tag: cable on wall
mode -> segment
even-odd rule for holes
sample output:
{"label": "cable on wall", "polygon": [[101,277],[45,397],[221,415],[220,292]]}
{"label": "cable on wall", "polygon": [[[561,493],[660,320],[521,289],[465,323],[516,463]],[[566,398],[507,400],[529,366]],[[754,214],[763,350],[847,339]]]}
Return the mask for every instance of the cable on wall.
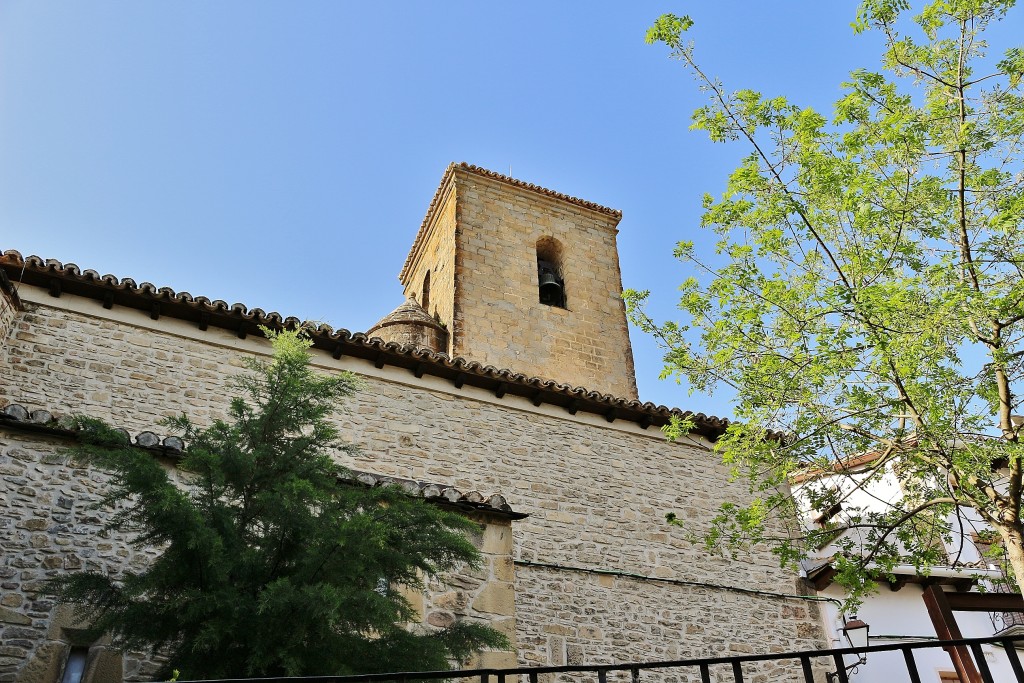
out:
{"label": "cable on wall", "polygon": [[580,567],[550,563],[516,559],[514,563],[520,566],[542,568],[564,571],[610,576],[682,586],[708,588],[723,590],[744,594],[783,599],[794,599],[812,602],[829,602],[841,607],[843,601],[825,596],[789,594],[711,583],[650,576],[618,570]]}

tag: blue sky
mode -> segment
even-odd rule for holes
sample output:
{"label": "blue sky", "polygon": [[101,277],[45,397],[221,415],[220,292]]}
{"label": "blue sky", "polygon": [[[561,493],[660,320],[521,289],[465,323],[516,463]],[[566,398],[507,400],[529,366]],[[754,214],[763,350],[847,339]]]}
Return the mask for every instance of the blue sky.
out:
{"label": "blue sky", "polygon": [[[194,2],[0,0],[0,247],[76,263],[86,268],[362,331],[401,302],[398,272],[445,166],[452,161],[465,161],[623,210],[619,241],[624,287],[654,289],[653,313],[672,316],[677,285],[691,273],[671,258],[672,246],[681,239],[711,242],[698,228],[702,193],[718,193],[743,150],[713,145],[688,128],[690,112],[704,101],[694,83],[662,46],[645,46],[644,31],[661,12],[689,13],[697,21],[692,35],[703,63],[731,89],[750,87],[828,111],[847,72],[859,66],[877,67],[877,36],[853,36],[854,1],[531,2]],[[632,338],[642,399],[724,416],[731,412],[726,395],[689,396],[685,388],[659,381],[660,351],[635,329]]]}

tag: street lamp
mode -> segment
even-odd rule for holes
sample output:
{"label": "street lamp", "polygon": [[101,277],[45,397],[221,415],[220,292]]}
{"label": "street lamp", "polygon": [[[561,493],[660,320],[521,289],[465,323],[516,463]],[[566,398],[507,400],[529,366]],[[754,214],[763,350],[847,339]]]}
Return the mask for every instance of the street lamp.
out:
{"label": "street lamp", "polygon": [[[846,622],[842,630],[851,647],[857,649],[862,649],[867,647],[869,643],[869,625],[855,616],[852,620]],[[866,658],[866,653],[861,656],[861,664]]]}
{"label": "street lamp", "polygon": [[[861,650],[867,647],[869,643],[869,625],[854,615],[853,619],[845,622],[841,630],[851,647],[857,650]],[[844,668],[844,673],[851,673],[858,667],[866,663],[866,653],[861,653],[858,660]],[[840,672],[826,672],[827,680],[831,683],[841,680]],[[842,680],[847,678],[843,675]]]}

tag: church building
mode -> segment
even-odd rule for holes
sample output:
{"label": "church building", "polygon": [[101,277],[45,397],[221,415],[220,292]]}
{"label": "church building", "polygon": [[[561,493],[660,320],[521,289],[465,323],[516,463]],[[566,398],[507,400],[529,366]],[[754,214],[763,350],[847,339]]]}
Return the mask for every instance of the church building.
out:
{"label": "church building", "polygon": [[[672,510],[696,531],[707,527],[722,502],[745,500],[746,484],[733,481],[711,447],[728,422],[696,413],[691,435],[672,443],[659,430],[672,416],[690,413],[638,401],[616,246],[618,211],[466,164],[448,166],[399,274],[406,299],[364,334],[320,325],[311,330],[315,370],[326,373],[348,370],[360,375],[363,387],[334,416],[345,440],[363,450],[338,456],[364,485],[398,483],[413,495],[462,511],[482,525],[477,542],[485,566],[412,597],[426,630],[464,619],[487,622],[509,635],[515,651],[483,653],[475,664],[491,667],[667,660],[689,657],[820,649],[828,646],[813,589],[760,545],[733,557],[711,554],[663,518]],[[150,664],[139,654],[118,652],[85,629],[72,610],[40,592],[47,579],[85,568],[115,573],[143,566],[156,550],[131,546],[124,537],[101,533],[105,512],[93,508],[110,475],[77,465],[64,453],[71,441],[65,417],[86,414],[127,430],[136,444],[172,466],[185,443],[157,427],[161,418],[185,412],[200,425],[226,413],[229,378],[245,371],[241,359],[270,353],[258,326],[282,327],[300,321],[239,304],[232,305],[8,250],[0,256],[0,682],[59,683],[69,665],[82,668],[81,683],[146,680]],[[774,681],[772,663],[759,670]]]}

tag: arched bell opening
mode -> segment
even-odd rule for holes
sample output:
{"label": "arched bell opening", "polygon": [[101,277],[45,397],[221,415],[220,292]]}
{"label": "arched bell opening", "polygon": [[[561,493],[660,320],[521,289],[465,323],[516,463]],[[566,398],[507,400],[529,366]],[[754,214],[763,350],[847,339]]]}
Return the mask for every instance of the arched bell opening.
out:
{"label": "arched bell opening", "polygon": [[424,310],[429,312],[430,298],[430,272],[428,269],[424,276],[421,293],[420,304]]}
{"label": "arched bell opening", "polygon": [[566,296],[562,265],[563,248],[559,241],[551,237],[542,237],[538,241],[536,247],[538,276],[539,302],[544,305],[566,308]]}

